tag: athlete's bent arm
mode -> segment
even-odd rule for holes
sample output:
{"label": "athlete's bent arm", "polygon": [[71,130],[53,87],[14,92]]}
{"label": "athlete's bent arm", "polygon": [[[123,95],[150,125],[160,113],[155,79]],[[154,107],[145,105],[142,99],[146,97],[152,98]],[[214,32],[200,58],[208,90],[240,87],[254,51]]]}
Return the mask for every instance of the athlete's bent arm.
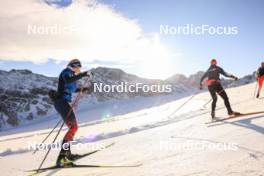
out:
{"label": "athlete's bent arm", "polygon": [[63,75],[63,80],[64,78],[65,83],[71,83],[76,81],[80,79],[85,76],[88,76],[87,72],[82,72],[84,73],[80,73],[76,75],[74,74],[69,73],[71,74],[67,74]]}
{"label": "athlete's bent arm", "polygon": [[232,78],[236,80],[239,79],[237,77],[224,71],[222,68],[220,68],[221,72],[220,73],[226,77]]}

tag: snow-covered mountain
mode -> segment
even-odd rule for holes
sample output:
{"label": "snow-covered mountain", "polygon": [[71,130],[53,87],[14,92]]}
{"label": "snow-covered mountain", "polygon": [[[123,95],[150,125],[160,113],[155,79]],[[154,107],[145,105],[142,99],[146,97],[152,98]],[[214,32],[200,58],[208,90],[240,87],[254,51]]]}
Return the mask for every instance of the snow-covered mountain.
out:
{"label": "snow-covered mountain", "polygon": [[[54,113],[54,110],[52,104],[47,95],[50,89],[56,89],[57,85],[57,78],[49,77],[42,75],[33,73],[28,70],[12,70],[10,71],[0,71],[0,129],[9,126],[17,126],[22,123],[27,123],[34,119],[44,118]],[[183,75],[177,74],[172,77],[165,80],[149,79],[142,78],[125,72],[120,69],[98,67],[98,68],[90,70],[94,73],[94,78],[88,82],[91,83],[101,83],[104,85],[117,85],[122,82],[126,82],[129,84],[143,83],[145,85],[171,85],[171,94],[184,94],[188,95],[197,89],[199,80],[203,72],[199,72],[189,77]],[[103,93],[97,92],[86,96],[85,99],[92,104],[114,99],[128,99],[134,97],[145,97],[168,94],[169,93],[161,93],[145,92],[141,90],[135,93],[127,92],[123,92],[121,93],[116,91]],[[253,74],[243,78],[236,82],[228,80],[223,80],[223,84],[227,87],[232,87],[246,84],[254,81]],[[80,84],[84,84],[84,82],[80,82]]]}
{"label": "snow-covered mountain", "polygon": [[[13,70],[9,71],[0,71],[0,98],[1,102],[0,117],[0,128],[6,126],[17,126],[21,123],[31,120],[48,116],[54,112],[51,102],[48,97],[48,90],[57,88],[57,78],[49,77],[33,73],[28,70]],[[100,68],[92,69],[95,77],[87,83],[101,83],[104,85],[117,85],[122,82],[126,82],[130,84],[134,84],[139,82],[146,85],[159,84],[159,85],[166,84],[166,82],[161,80],[153,80],[141,78],[134,75],[128,74],[119,69],[106,68],[98,67]],[[87,101],[91,103],[96,103],[113,99],[126,99],[138,96],[151,96],[165,94],[163,93],[156,93],[139,91],[134,93],[126,92],[122,93],[116,92],[109,92],[103,93],[97,92],[86,96]],[[180,84],[179,85],[175,84],[173,87],[173,92],[183,93],[191,89]],[[86,84],[84,81],[79,84]]]}
{"label": "snow-covered mountain", "polygon": [[57,83],[56,79],[33,73],[28,70],[12,70],[8,72],[4,71],[0,71],[0,98],[1,102],[0,111],[0,127],[8,125],[16,126],[19,125],[20,121],[29,120],[33,120],[36,116],[41,117],[46,116],[51,108],[51,103],[47,95],[48,90],[55,87]]}

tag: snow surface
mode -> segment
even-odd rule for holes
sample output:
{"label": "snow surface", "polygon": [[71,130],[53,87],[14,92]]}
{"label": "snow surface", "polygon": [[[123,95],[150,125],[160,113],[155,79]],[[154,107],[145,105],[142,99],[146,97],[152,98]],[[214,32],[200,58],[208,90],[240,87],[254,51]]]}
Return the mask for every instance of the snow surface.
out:
{"label": "snow surface", "polygon": [[[79,160],[77,164],[95,164],[128,165],[141,163],[142,166],[135,168],[102,168],[68,169],[49,171],[39,175],[79,176],[168,176],[211,175],[247,176],[264,175],[264,118],[264,114],[252,115],[210,124],[204,124],[210,120],[210,104],[205,107],[203,105],[211,99],[206,91],[196,96],[179,111],[172,115],[175,110],[190,97],[175,100],[175,95],[158,97],[138,98],[131,100],[112,101],[96,106],[88,106],[83,102],[79,107],[77,113],[79,123],[79,129],[74,139],[79,143],[84,143],[88,139],[93,141],[89,145],[115,143],[112,147],[88,157]],[[36,169],[39,165],[46,151],[38,151],[34,156],[28,148],[28,142],[41,142],[47,134],[59,119],[54,115],[41,122],[11,130],[1,132],[0,143],[0,157],[1,175],[7,176],[12,175],[17,176],[26,174],[25,170]],[[255,83],[236,88],[226,89],[234,110],[245,113],[263,110],[263,99],[257,99],[253,98]],[[59,151],[53,149],[43,166],[49,166],[54,164]],[[223,102],[219,97],[217,117],[227,117]],[[73,145],[73,153],[86,153],[87,149],[77,151],[77,145]],[[59,143],[66,131],[65,127],[59,137]]]}

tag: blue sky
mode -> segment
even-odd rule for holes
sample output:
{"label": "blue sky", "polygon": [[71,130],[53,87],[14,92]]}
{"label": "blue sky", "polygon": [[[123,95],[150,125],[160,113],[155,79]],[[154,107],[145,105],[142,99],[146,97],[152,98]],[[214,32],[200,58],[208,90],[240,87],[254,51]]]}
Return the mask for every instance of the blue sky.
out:
{"label": "blue sky", "polygon": [[261,19],[264,15],[264,1],[258,0],[247,1],[245,0],[220,0],[216,1],[206,0],[175,0],[153,1],[147,0],[145,1],[135,0],[132,5],[129,0],[103,0],[104,3],[114,4],[114,8],[131,18],[139,19],[139,22],[144,29],[149,32],[154,32],[159,30],[160,24],[176,25],[181,24],[204,24],[221,25],[225,26],[232,25],[238,26],[239,30],[239,34],[236,36],[222,36],[218,37],[212,36],[185,36],[181,35],[173,37],[174,36],[163,36],[162,40],[176,50],[184,53],[184,57],[180,58],[182,67],[176,67],[175,71],[187,74],[193,73],[199,70],[206,69],[208,66],[208,62],[212,57],[216,58],[225,69],[233,72],[241,76],[245,74],[250,73],[259,66],[260,62],[264,60],[264,37],[263,33],[264,29],[264,23]]}
{"label": "blue sky", "polygon": [[[198,71],[207,69],[211,58],[216,58],[219,64],[228,72],[241,76],[252,73],[260,64],[264,59],[264,23],[262,19],[264,15],[264,1],[258,0],[246,1],[248,0],[220,0],[216,1],[204,0],[164,0],[160,1],[142,0],[105,0],[101,0],[96,3],[105,6],[114,12],[105,12],[122,19],[120,28],[124,27],[124,32],[128,29],[133,28],[134,30],[127,33],[128,37],[133,35],[133,31],[140,30],[140,36],[144,35],[144,42],[139,41],[140,45],[146,41],[152,41],[158,38],[158,51],[169,51],[177,56],[165,59],[162,57],[151,57],[157,55],[152,47],[142,45],[148,49],[141,56],[150,57],[146,60],[134,59],[137,55],[132,57],[128,57],[133,51],[138,52],[142,51],[136,49],[128,52],[124,52],[120,49],[114,54],[108,50],[102,48],[102,53],[106,53],[105,55],[95,54],[80,55],[81,59],[90,57],[86,61],[86,69],[97,66],[101,66],[118,67],[130,73],[136,74],[140,76],[152,78],[165,78],[170,76],[175,73],[180,73],[188,75]],[[47,54],[43,62],[35,64],[34,58],[28,59],[23,55],[20,60],[12,59],[4,59],[0,51],[0,69],[8,70],[14,68],[23,69],[30,69],[35,72],[43,74],[56,76],[61,70],[67,62],[66,55]],[[185,24],[220,26],[236,26],[238,29],[238,35],[185,35],[181,34],[173,35],[168,35],[160,34],[160,25],[179,26],[187,25]],[[51,1],[48,4],[54,7],[53,11],[63,8],[68,10],[76,1],[65,0],[63,1]],[[110,38],[107,42],[106,48],[112,44],[118,43],[119,39]],[[106,42],[105,35],[98,47]],[[104,22],[100,17],[98,23]],[[47,47],[45,53],[50,53]],[[118,38],[118,34],[112,33]],[[38,42],[38,40],[34,38],[34,42]],[[53,58],[52,61],[46,58]],[[46,4],[41,4],[41,6],[45,6]],[[115,46],[111,51],[117,48]],[[41,58],[41,55],[35,55]],[[111,59],[115,57],[120,59]],[[41,38],[39,42],[43,42]],[[94,44],[89,42],[91,46]],[[92,47],[87,47],[88,50]],[[164,57],[168,56],[165,53]],[[91,6],[94,4],[87,4]],[[107,54],[109,52],[109,59]],[[89,30],[85,32],[89,33]]]}

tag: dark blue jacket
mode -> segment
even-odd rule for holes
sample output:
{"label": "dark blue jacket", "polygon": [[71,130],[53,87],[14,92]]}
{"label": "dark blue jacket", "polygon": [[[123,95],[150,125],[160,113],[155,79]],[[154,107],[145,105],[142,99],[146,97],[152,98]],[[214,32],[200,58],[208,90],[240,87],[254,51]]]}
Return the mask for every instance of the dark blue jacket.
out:
{"label": "dark blue jacket", "polygon": [[80,79],[84,76],[85,76],[85,73],[75,74],[70,68],[66,68],[60,73],[58,87],[57,93],[58,91],[59,98],[61,98],[67,101],[67,102],[71,102],[72,100],[72,93],[73,93],[78,91],[76,81]]}

